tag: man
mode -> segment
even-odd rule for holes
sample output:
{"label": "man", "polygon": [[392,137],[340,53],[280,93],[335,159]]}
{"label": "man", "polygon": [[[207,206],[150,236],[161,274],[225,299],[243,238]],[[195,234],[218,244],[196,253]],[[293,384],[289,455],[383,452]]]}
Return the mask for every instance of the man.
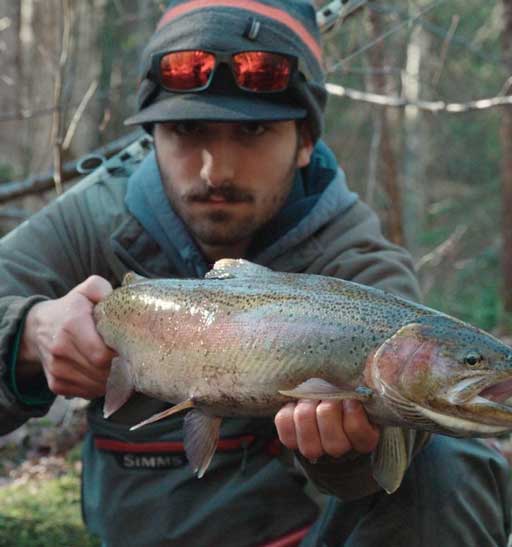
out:
{"label": "man", "polygon": [[360,404],[301,401],[287,405],[274,418],[280,441],[295,452],[302,469],[321,490],[334,495],[319,518],[317,505],[304,493],[305,474],[277,457],[274,424],[264,419],[224,419],[218,451],[201,481],[192,476],[181,447],[181,416],[130,433],[129,426],[167,406],[138,394],[109,420],[102,419],[102,400],[113,352],[102,343],[93,323],[92,309],[130,269],[149,277],[203,276],[217,258],[244,257],[277,270],[316,273],[351,279],[416,299],[418,290],[407,253],[383,239],[376,216],[349,191],[329,149],[319,140],[325,96],[318,32],[313,8],[307,1],[259,0],[180,0],[171,2],[144,53],[139,94],[139,111],[129,122],[143,125],[154,137],[154,152],[135,144],[131,152],[141,158],[132,160],[121,155],[4,238],[0,244],[0,363],[3,373],[0,402],[3,432],[10,431],[31,417],[44,414],[56,394],[92,399],[88,414],[90,429],[84,444],[83,511],[87,526],[108,546],[195,546],[296,545],[302,537],[304,545],[480,546],[505,544],[509,528],[510,492],[507,467],[499,456],[477,442],[435,438],[425,447],[426,436],[411,434],[412,463],[401,488],[391,496],[382,493],[371,477],[369,455],[379,440],[378,430],[369,423]]}

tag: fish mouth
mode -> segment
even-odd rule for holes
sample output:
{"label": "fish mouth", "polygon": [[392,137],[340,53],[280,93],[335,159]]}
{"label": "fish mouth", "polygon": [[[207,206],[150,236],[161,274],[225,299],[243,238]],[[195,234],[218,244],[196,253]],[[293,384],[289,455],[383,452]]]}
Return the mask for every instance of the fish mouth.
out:
{"label": "fish mouth", "polygon": [[512,406],[507,405],[512,403],[512,380],[509,374],[506,380],[498,381],[480,376],[476,376],[462,379],[439,396],[422,400],[406,397],[394,386],[382,381],[383,396],[387,403],[401,419],[412,426],[421,426],[428,430],[458,437],[485,437],[498,435],[512,430]]}
{"label": "fish mouth", "polygon": [[498,427],[505,431],[512,430],[512,379],[509,374],[505,380],[491,382],[487,379],[480,377],[461,380],[450,393],[449,402],[458,408],[458,414],[478,423]]}
{"label": "fish mouth", "polygon": [[504,406],[512,406],[512,378],[496,383],[492,385],[481,390],[478,396],[480,398],[486,399]]}
{"label": "fish mouth", "polygon": [[507,378],[503,380],[489,379],[488,377],[480,376],[465,378],[461,380],[449,388],[446,399],[451,404],[461,406],[476,399],[484,399],[493,403],[497,403],[506,405],[508,401],[512,406],[512,378],[507,374]]}

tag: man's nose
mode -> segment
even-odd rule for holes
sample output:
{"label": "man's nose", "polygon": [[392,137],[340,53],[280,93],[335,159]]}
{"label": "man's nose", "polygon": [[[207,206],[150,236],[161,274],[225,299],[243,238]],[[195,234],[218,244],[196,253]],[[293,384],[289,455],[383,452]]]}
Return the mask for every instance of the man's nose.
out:
{"label": "man's nose", "polygon": [[233,181],[235,174],[235,168],[236,156],[229,146],[227,146],[223,143],[215,143],[202,150],[202,165],[200,173],[201,178],[211,187],[219,187],[225,184]]}

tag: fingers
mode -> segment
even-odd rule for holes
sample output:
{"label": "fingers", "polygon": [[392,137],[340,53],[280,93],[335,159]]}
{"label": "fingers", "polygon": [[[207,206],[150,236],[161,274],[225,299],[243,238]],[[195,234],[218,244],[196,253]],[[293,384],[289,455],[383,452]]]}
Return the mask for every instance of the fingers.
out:
{"label": "fingers", "polygon": [[[63,379],[77,378],[82,376],[94,383],[106,383],[110,369],[111,357],[109,351],[105,351],[105,359],[100,361],[93,361],[87,358],[81,353],[77,347],[76,340],[70,337],[64,341],[63,349],[53,347],[51,353],[47,354],[48,368],[53,367],[52,372],[59,371]],[[61,361],[65,361],[70,364],[66,366],[59,366]],[[96,355],[100,353],[101,349],[95,351]]]}
{"label": "fingers", "polygon": [[106,389],[106,379],[100,380],[91,377],[81,368],[77,368],[75,361],[60,359],[55,359],[46,363],[44,370],[49,389],[56,394],[69,397],[81,397],[87,399],[104,396]]}
{"label": "fingers", "polygon": [[378,443],[380,435],[378,428],[369,422],[366,413],[362,404],[354,400],[343,401],[343,428],[354,450],[361,453],[368,453],[374,450]]}
{"label": "fingers", "polygon": [[300,400],[297,404],[294,414],[294,422],[297,438],[298,450],[307,458],[311,460],[316,460],[323,454],[324,450],[322,444],[317,421],[316,410],[319,402],[308,400]]}
{"label": "fingers", "polygon": [[327,454],[333,457],[339,457],[350,451],[353,447],[351,442],[344,427],[344,417],[342,403],[338,401],[323,401],[318,404],[317,411],[317,420],[323,448]]}
{"label": "fingers", "polygon": [[93,369],[102,369],[108,366],[115,354],[105,343],[97,331],[92,314],[92,310],[87,312],[81,311],[75,316],[70,316],[68,321],[64,324],[62,329],[58,334],[68,346],[67,350],[76,352],[77,362],[86,363],[90,364]]}
{"label": "fingers", "polygon": [[74,291],[78,292],[84,296],[93,303],[95,304],[102,300],[113,291],[112,285],[105,279],[97,275],[92,275],[79,285],[75,287]]}
{"label": "fingers", "polygon": [[303,456],[312,461],[325,454],[334,457],[340,457],[352,450],[362,453],[368,453],[376,448],[379,438],[379,430],[369,422],[363,407],[358,401],[351,401],[320,401],[302,400],[296,403],[290,403],[284,407],[276,414],[275,421],[280,441],[290,449],[298,449]]}
{"label": "fingers", "polygon": [[[92,275],[72,291],[85,297],[86,301],[90,303],[89,310],[91,320],[87,321],[80,325],[70,313],[69,322],[69,329],[72,335],[76,348],[85,359],[96,366],[100,366],[110,363],[111,359],[115,356],[115,352],[106,346],[97,331],[92,317],[93,311],[93,306],[108,296],[113,290],[112,285],[105,279],[96,275]],[[77,328],[81,329],[79,333],[73,331]]]}
{"label": "fingers", "polygon": [[296,431],[293,417],[296,405],[295,403],[289,403],[280,409],[276,415],[274,420],[280,441],[283,444],[289,448],[294,450],[298,448]]}
{"label": "fingers", "polygon": [[68,396],[77,396],[89,399],[104,395],[110,367],[110,361],[99,363],[92,363],[81,354],[76,347],[75,341],[68,332],[61,332],[48,347],[43,349],[42,358],[43,367],[50,390],[59,395]]}
{"label": "fingers", "polygon": [[[61,307],[64,311],[64,315],[59,324],[55,325],[48,352],[53,356],[70,360],[76,365],[90,376],[99,379],[105,374],[115,353],[109,348],[105,344],[97,331],[93,317],[93,302],[84,294],[88,294],[94,298],[99,297],[112,289],[108,282],[94,275],[63,298]],[[91,285],[86,285],[90,281]]]}
{"label": "fingers", "polygon": [[23,337],[25,345],[31,347],[24,353],[32,358],[36,354],[42,365],[50,390],[59,395],[93,398],[104,395],[112,358],[117,354],[107,347],[97,331],[93,316],[94,304],[104,298],[113,290],[108,281],[98,276],[92,276],[60,299],[46,301],[35,306],[32,320],[26,323]]}

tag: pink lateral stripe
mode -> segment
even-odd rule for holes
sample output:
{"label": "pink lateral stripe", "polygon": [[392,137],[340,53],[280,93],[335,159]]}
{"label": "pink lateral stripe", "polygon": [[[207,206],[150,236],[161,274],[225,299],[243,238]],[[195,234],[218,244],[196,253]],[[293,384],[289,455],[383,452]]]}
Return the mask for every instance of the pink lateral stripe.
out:
{"label": "pink lateral stripe", "polygon": [[305,527],[290,533],[280,538],[264,544],[259,547],[298,547],[299,544],[309,531],[312,525],[308,525]]}
{"label": "pink lateral stripe", "polygon": [[224,7],[231,7],[240,9],[244,9],[275,20],[286,25],[301,38],[311,51],[319,63],[322,64],[322,51],[320,46],[315,39],[303,25],[288,13],[282,10],[268,6],[254,0],[193,0],[170,9],[163,15],[157,26],[157,30],[175,18],[194,10],[215,6]]}
{"label": "pink lateral stripe", "polygon": [[[184,452],[184,446],[183,442],[175,441],[163,442],[139,442],[141,443],[118,441],[112,439],[97,437],[94,439],[95,447],[100,450],[115,452],[150,453],[177,452]],[[236,450],[241,448],[245,445],[250,444],[255,440],[255,435],[247,435],[236,438],[230,439],[220,439],[218,444],[217,449],[223,451]]]}

